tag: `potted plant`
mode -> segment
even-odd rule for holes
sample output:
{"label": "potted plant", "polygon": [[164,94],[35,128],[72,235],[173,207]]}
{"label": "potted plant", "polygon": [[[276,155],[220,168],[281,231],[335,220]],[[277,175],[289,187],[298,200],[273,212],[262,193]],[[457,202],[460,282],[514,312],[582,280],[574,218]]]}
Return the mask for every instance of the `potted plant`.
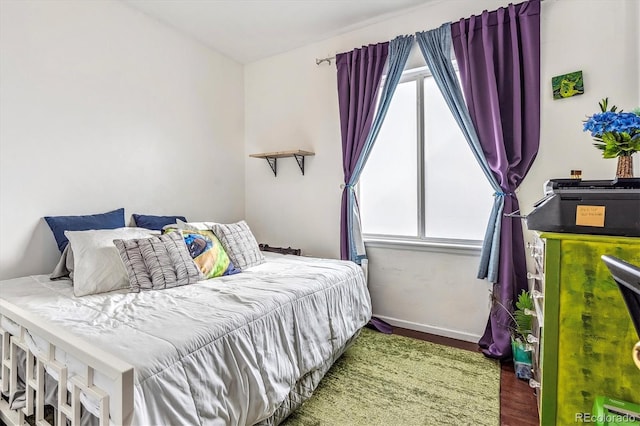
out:
{"label": "potted plant", "polygon": [[515,304],[516,308],[513,313],[512,317],[513,323],[511,335],[511,341],[515,373],[518,378],[527,380],[531,378],[532,361],[532,353],[527,338],[532,332],[532,312],[535,310],[533,300],[529,292],[523,290],[520,294]]}
{"label": "potted plant", "polygon": [[509,327],[511,334],[511,344],[515,373],[518,378],[527,380],[531,378],[532,360],[531,346],[526,338],[532,333],[532,315],[534,309],[533,299],[528,291],[522,290],[515,303],[515,308],[512,312],[499,302],[500,306],[507,311],[511,320]]}
{"label": "potted plant", "polygon": [[603,158],[618,158],[616,177],[621,178],[633,178],[633,153],[640,151],[640,108],[630,113],[617,110],[616,106],[608,107],[608,98],[604,98],[599,104],[601,112],[592,115],[584,122],[583,131],[589,131],[596,142],[594,146],[603,152]]}

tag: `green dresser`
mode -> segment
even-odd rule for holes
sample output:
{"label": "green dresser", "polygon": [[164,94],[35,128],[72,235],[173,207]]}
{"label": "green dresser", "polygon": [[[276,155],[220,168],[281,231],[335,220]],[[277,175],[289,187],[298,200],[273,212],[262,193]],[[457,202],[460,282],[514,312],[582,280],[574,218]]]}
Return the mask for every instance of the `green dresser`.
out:
{"label": "green dresser", "polygon": [[540,237],[544,244],[544,315],[540,353],[541,395],[540,406],[540,425],[545,426],[558,425],[562,426],[580,423],[579,413],[591,413],[594,399],[601,395],[640,404],[640,371],[632,361],[632,348],[639,339],[619,290],[600,258],[603,253],[614,256],[640,266],[640,238],[550,233],[541,233]]}

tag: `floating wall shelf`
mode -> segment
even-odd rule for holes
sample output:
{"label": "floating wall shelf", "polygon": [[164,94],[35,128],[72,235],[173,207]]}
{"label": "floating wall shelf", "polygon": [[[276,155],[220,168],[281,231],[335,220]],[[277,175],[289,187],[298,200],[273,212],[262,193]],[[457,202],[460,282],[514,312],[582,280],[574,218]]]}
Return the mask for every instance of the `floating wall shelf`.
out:
{"label": "floating wall shelf", "polygon": [[302,173],[304,176],[304,170],[305,156],[312,156],[316,154],[313,152],[301,150],[291,150],[289,151],[283,151],[266,153],[252,154],[251,153],[250,157],[257,158],[262,158],[266,159],[275,176],[277,176],[277,159],[280,158],[293,157],[295,158]]}

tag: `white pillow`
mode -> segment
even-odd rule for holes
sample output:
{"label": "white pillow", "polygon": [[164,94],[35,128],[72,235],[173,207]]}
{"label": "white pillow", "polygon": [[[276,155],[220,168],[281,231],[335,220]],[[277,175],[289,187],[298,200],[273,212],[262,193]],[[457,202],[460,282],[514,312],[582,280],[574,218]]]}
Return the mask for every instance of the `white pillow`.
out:
{"label": "white pillow", "polygon": [[129,281],[127,273],[113,240],[118,239],[125,240],[151,237],[159,233],[145,228],[126,227],[125,228],[79,231],[64,231],[66,236],[73,251],[73,284],[75,297],[112,291],[129,287]]}

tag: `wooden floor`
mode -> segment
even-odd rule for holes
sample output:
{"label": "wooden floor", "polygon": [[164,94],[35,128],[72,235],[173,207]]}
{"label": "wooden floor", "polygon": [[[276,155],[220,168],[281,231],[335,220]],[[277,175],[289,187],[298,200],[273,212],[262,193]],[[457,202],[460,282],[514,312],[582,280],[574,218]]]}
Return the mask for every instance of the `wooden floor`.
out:
{"label": "wooden floor", "polygon": [[[501,426],[538,426],[539,423],[536,398],[534,393],[526,381],[520,380],[516,378],[512,362],[501,364],[500,395],[500,421]],[[479,351],[477,344],[444,337],[406,329],[394,327],[392,331],[396,334],[472,351]]]}

